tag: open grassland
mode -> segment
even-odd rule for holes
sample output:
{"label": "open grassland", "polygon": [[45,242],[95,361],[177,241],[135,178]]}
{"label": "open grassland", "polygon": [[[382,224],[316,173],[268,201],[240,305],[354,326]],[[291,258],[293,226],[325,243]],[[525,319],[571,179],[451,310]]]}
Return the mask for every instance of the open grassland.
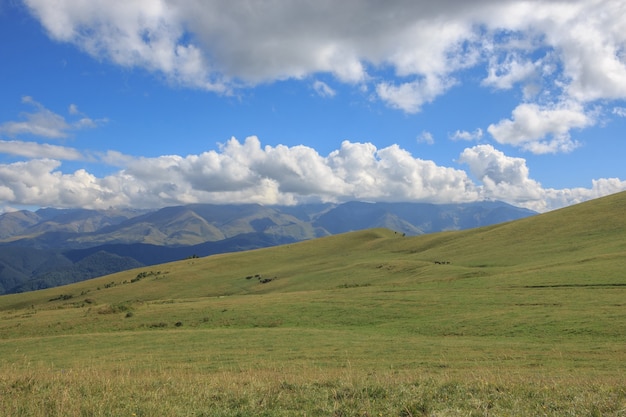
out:
{"label": "open grassland", "polygon": [[387,230],[369,230],[255,251],[187,260],[117,274],[50,290],[0,297],[0,415],[23,416],[382,416],[455,415],[626,416],[626,195],[622,193],[551,213],[491,227],[408,238]]}

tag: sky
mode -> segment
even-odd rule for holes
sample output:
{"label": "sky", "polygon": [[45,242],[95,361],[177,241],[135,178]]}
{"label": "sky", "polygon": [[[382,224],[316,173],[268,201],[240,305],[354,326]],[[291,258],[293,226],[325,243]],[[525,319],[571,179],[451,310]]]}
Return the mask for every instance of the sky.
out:
{"label": "sky", "polygon": [[255,1],[167,0],[0,0],[0,212],[43,207],[104,209],[113,207],[154,208],[193,203],[257,203],[265,205],[357,201],[456,203],[496,200],[543,212],[626,190],[626,0],[521,1],[517,0],[259,0]]}

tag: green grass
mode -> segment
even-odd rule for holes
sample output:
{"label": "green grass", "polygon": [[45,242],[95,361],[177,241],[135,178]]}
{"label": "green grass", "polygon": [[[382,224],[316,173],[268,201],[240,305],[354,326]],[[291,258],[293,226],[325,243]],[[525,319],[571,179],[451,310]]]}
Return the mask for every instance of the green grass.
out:
{"label": "green grass", "polygon": [[273,248],[189,260],[126,272],[54,289],[0,297],[0,415],[25,416],[154,416],[320,415],[351,416],[479,415],[626,416],[626,221],[623,217],[626,195],[622,193],[551,213],[491,227],[408,238],[384,229],[340,235]]}

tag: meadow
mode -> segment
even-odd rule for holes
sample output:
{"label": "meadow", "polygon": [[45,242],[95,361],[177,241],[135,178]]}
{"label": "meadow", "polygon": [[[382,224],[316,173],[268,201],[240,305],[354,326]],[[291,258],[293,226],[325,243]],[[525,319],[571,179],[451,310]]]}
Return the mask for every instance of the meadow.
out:
{"label": "meadow", "polygon": [[624,218],[625,192],[542,215],[485,228],[409,237],[384,229],[361,231],[260,250],[192,259],[112,275],[57,288],[0,297],[0,416],[333,416],[626,416],[626,222]]}

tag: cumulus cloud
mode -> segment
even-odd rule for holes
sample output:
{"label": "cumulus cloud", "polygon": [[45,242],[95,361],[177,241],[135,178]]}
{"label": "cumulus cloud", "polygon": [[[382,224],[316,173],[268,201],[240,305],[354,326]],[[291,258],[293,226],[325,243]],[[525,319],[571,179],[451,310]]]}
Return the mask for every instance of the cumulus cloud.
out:
{"label": "cumulus cloud", "polygon": [[580,104],[575,102],[568,102],[557,106],[543,107],[537,104],[527,103],[521,104],[514,109],[511,119],[502,120],[496,124],[491,124],[487,130],[498,143],[519,146],[532,152],[539,154],[571,151],[578,146],[577,142],[571,138],[570,131],[575,128],[580,129],[596,124],[592,114],[586,112]]}
{"label": "cumulus cloud", "polygon": [[[85,116],[77,120],[68,122],[64,117],[46,108],[29,96],[22,97],[22,103],[32,106],[35,110],[32,112],[24,112],[20,114],[22,121],[10,121],[0,124],[0,132],[12,137],[24,135],[31,135],[51,139],[59,139],[68,137],[71,131],[95,127],[106,122],[104,119],[95,120]],[[70,105],[69,112],[71,115],[82,114],[78,112],[78,108],[74,105]]]}
{"label": "cumulus cloud", "polygon": [[36,159],[30,161],[7,164],[0,164],[0,198],[3,202],[30,205],[66,207],[104,207],[103,200],[113,204],[120,202],[120,198],[102,188],[101,181],[84,170],[79,170],[72,174],[63,174],[58,169],[62,163],[51,159]]}
{"label": "cumulus cloud", "polygon": [[472,132],[458,130],[453,133],[449,135],[450,139],[457,141],[461,140],[466,141],[473,141],[481,139],[483,135],[483,132],[481,128],[478,128]]}
{"label": "cumulus cloud", "polygon": [[509,55],[504,62],[497,61],[495,57],[490,59],[488,69],[488,76],[482,82],[483,85],[493,87],[499,89],[511,89],[517,83],[532,79],[536,74],[536,67],[535,63],[518,58],[513,55]]}
{"label": "cumulus cloud", "polygon": [[444,166],[412,156],[409,152],[395,145],[379,149],[371,143],[343,142],[339,148],[324,156],[308,146],[262,146],[258,138],[253,136],[241,142],[233,137],[218,149],[188,156],[168,155],[152,158],[136,158],[111,151],[101,158],[119,163],[122,169],[100,178],[84,169],[65,174],[58,159],[42,158],[0,165],[0,207],[25,206],[81,207],[92,208],[124,207],[149,208],[192,203],[231,203],[294,204],[309,202],[339,202],[355,200],[378,201],[424,201],[440,203],[467,202],[487,199],[498,200],[540,211],[548,210],[626,189],[626,182],[615,179],[599,179],[593,182],[591,189],[580,188],[559,190],[545,189],[531,177],[524,158],[511,158],[490,145],[478,145],[463,151],[458,162],[467,167],[470,175],[463,170]]}
{"label": "cumulus cloud", "polygon": [[25,2],[53,38],[62,41],[74,43],[88,53],[99,58],[105,58],[119,65],[127,67],[141,67],[164,74],[171,80],[193,87],[217,91],[224,91],[224,85],[217,79],[211,75],[211,67],[203,56],[203,51],[196,45],[184,41],[185,29],[185,19],[181,19],[178,7],[163,0],[154,1],[150,0],[130,1],[116,0],[97,0],[86,2],[71,0],[62,0],[53,4],[44,0],[26,0]]}
{"label": "cumulus cloud", "polygon": [[492,145],[480,145],[463,150],[458,162],[468,165],[470,173],[482,183],[482,192],[485,198],[509,201],[516,201],[520,204],[526,206],[532,202],[539,202],[542,198],[542,189],[539,183],[529,178],[529,172],[524,159],[509,157],[502,152],[497,150]]}
{"label": "cumulus cloud", "polygon": [[422,131],[417,137],[417,141],[418,143],[422,143],[430,145],[434,144],[435,142],[434,138],[431,132],[426,131]]}
{"label": "cumulus cloud", "polygon": [[[243,143],[233,138],[216,151],[183,157],[175,155],[127,160],[128,167],[106,177],[98,178],[83,169],[67,175],[60,171],[60,161],[49,159],[34,159],[30,161],[0,165],[1,200],[6,204],[99,208],[113,206],[152,207],[200,202],[231,203],[294,204],[300,202],[317,201],[377,200],[382,201],[468,201],[478,196],[472,191],[472,184],[463,171],[439,166],[430,161],[418,160],[396,145],[378,150],[373,144],[343,142],[340,148],[323,157],[311,147],[262,146],[257,137],[249,137]],[[121,155],[114,155],[121,161]]]}
{"label": "cumulus cloud", "polygon": [[535,205],[538,211],[543,211],[579,203],[592,199],[597,198],[626,190],[626,182],[617,178],[604,178],[600,179],[592,180],[591,188],[584,188],[580,187],[568,189],[548,189],[544,190],[543,200]]}
{"label": "cumulus cloud", "polygon": [[[122,66],[143,68],[162,75],[172,83],[227,94],[237,89],[277,80],[298,79],[326,73],[361,90],[374,91],[381,102],[407,113],[415,113],[463,81],[463,71],[469,68],[484,68],[483,86],[498,89],[521,88],[525,100],[513,112],[512,119],[494,123],[492,129],[498,142],[518,146],[537,153],[568,151],[577,145],[569,136],[569,129],[591,126],[594,121],[585,111],[591,102],[601,105],[626,98],[626,3],[619,1],[581,0],[576,2],[510,0],[381,2],[353,0],[338,2],[308,0],[240,3],[211,0],[97,0],[86,2],[79,0],[24,0],[52,38],[73,44],[93,56]],[[25,123],[2,126],[5,132],[25,132],[37,125],[50,136],[63,132],[62,121],[50,118],[44,123]],[[313,89],[322,95],[333,96],[327,84],[317,81]],[[564,114],[564,103],[579,103],[578,115]],[[564,127],[557,129],[549,119],[565,120]]]}
{"label": "cumulus cloud", "polygon": [[324,158],[312,148],[304,146],[287,147],[282,145],[262,147],[257,137],[249,137],[242,143],[233,138],[221,147],[220,152],[213,151],[185,157],[166,156],[154,159],[142,159],[123,172],[128,175],[171,199],[180,193],[189,197],[188,201],[252,201],[267,204],[289,204],[308,201],[335,201],[360,200],[397,201],[416,200],[465,200],[471,197],[466,192],[472,186],[463,171],[436,166],[432,162],[415,159],[405,151],[396,146],[378,150],[373,144],[343,142],[340,148]]}
{"label": "cumulus cloud", "polygon": [[471,174],[478,180],[477,191],[484,199],[500,200],[541,212],[555,209],[626,190],[626,181],[614,178],[592,180],[591,188],[575,188],[563,189],[543,188],[540,183],[531,178],[525,159],[510,157],[490,145],[477,145],[462,152],[458,162],[467,165]]}
{"label": "cumulus cloud", "polygon": [[390,106],[394,108],[400,109],[407,113],[415,113],[419,112],[424,104],[431,102],[438,96],[442,94],[454,84],[454,80],[444,80],[432,77],[427,77],[423,79],[398,85],[391,84],[386,82],[380,83],[376,86],[376,91],[379,97]]}

